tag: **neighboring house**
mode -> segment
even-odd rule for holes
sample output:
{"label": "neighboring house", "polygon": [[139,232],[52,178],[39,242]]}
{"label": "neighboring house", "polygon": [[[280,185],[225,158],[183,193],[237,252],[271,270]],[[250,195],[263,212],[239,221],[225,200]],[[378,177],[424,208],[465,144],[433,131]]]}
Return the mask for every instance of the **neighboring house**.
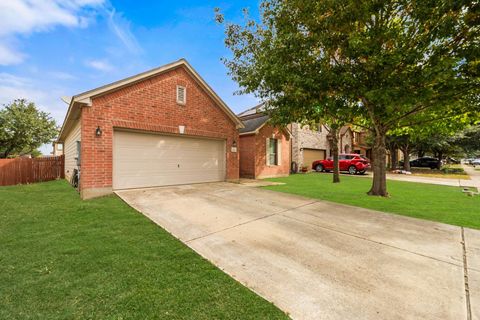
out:
{"label": "neighboring house", "polygon": [[53,142],[52,147],[53,147],[53,151],[50,153],[54,156],[59,156],[63,155],[63,143]]}
{"label": "neighboring house", "polygon": [[[326,159],[332,155],[330,144],[328,137],[329,131],[327,127],[321,124],[317,125],[315,129],[311,128],[307,125],[303,126],[297,123],[291,124],[292,140],[292,162],[296,163],[297,170],[301,170],[302,166],[307,166],[309,170],[313,170],[311,166],[313,161]],[[339,132],[339,139],[338,143],[339,147],[339,153],[352,153],[353,137],[353,132],[349,126],[343,126]]]}
{"label": "neighboring house", "polygon": [[327,137],[329,132],[324,125],[320,124],[314,129],[307,125],[303,126],[298,123],[291,124],[292,138],[292,160],[296,165],[298,172],[303,166],[307,166],[309,170],[313,161],[325,159],[330,155],[330,143]]}
{"label": "neighboring house", "polygon": [[239,116],[246,128],[240,129],[239,149],[240,157],[240,177],[257,179],[260,178],[288,176],[290,171],[290,134],[286,128],[279,128],[271,126],[268,122],[269,116],[263,112],[258,110],[258,106],[241,113]]}
{"label": "neighboring house", "polygon": [[[325,159],[331,155],[330,143],[328,139],[329,129],[324,125],[320,124],[311,129],[308,125],[302,125],[297,123],[293,123],[283,130],[271,127],[268,123],[269,116],[266,115],[264,105],[262,104],[242,112],[238,115],[245,125],[244,129],[240,130],[240,176],[253,178],[270,177],[278,175],[286,175],[293,169],[300,171],[303,166],[307,166],[310,171],[313,161]],[[269,166],[262,168],[266,165],[267,143],[270,134],[281,135],[284,140],[281,145],[283,149],[282,154],[282,167]],[[349,126],[345,126],[340,129],[338,142],[340,153],[351,153],[353,144],[353,132]],[[284,149],[288,144],[288,151]],[[288,156],[288,163],[284,154]],[[270,148],[274,148],[273,144]]]}
{"label": "neighboring house", "polygon": [[354,131],[353,132],[353,152],[359,154],[363,155],[370,159],[372,158],[372,151],[371,146],[369,146],[367,142],[368,136],[368,131],[356,130]]}
{"label": "neighboring house", "polygon": [[68,180],[74,169],[80,169],[80,180],[79,187],[82,198],[88,198],[108,194],[117,189],[140,188],[239,179],[239,157],[236,147],[239,139],[238,130],[244,126],[239,119],[186,61],[182,59],[173,63],[76,95],[71,99],[68,111],[57,142],[64,144],[65,160],[65,173]]}
{"label": "neighboring house", "polygon": [[339,134],[339,153],[347,153],[345,154],[353,153],[354,137],[353,132],[350,126],[344,126],[340,129]]}

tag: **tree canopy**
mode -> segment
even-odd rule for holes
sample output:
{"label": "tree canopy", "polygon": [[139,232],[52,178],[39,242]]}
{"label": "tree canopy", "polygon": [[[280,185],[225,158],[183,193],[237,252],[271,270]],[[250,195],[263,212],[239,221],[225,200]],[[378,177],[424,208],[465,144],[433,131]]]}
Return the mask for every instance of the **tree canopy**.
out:
{"label": "tree canopy", "polygon": [[[386,196],[386,135],[389,130],[404,127],[425,125],[461,114],[473,114],[479,107],[477,101],[480,85],[478,77],[480,67],[478,49],[480,32],[479,27],[479,1],[419,0],[332,0],[314,1],[292,0],[264,0],[261,4],[261,22],[247,18],[244,24],[226,23],[219,12],[216,20],[225,24],[226,34],[225,43],[233,55],[224,61],[232,77],[241,86],[241,92],[256,94],[259,98],[270,101],[272,116],[285,122],[305,118],[318,113],[319,104],[322,110],[335,116],[348,116],[351,122],[370,129],[373,133],[373,164],[374,180],[369,194]],[[346,101],[332,109],[328,107],[330,101]]]}
{"label": "tree canopy", "polygon": [[0,158],[6,158],[12,156],[32,153],[43,144],[51,142],[57,133],[56,124],[49,114],[43,111],[38,110],[33,102],[29,102],[24,99],[18,99],[6,105],[0,111]]}

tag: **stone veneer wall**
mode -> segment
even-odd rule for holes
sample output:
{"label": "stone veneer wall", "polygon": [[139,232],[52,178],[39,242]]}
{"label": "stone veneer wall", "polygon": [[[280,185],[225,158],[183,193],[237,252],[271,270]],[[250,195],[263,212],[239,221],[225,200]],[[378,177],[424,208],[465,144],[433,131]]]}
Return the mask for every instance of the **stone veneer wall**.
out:
{"label": "stone veneer wall", "polygon": [[302,126],[296,122],[291,125],[292,137],[292,161],[297,163],[297,167],[301,168],[303,161],[303,155],[302,148],[326,150],[327,158],[329,155],[329,149],[330,151],[329,143],[327,138],[328,132],[325,127],[322,126],[321,132],[317,131],[310,130],[308,126]]}

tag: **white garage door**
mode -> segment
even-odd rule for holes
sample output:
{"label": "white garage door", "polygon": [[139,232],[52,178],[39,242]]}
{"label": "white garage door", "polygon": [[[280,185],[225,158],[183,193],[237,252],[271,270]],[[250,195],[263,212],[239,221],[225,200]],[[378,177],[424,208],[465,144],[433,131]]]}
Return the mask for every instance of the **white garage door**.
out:
{"label": "white garage door", "polygon": [[115,131],[113,145],[113,189],[121,189],[173,185],[206,182],[221,181],[225,180],[225,150],[224,141],[142,133]]}

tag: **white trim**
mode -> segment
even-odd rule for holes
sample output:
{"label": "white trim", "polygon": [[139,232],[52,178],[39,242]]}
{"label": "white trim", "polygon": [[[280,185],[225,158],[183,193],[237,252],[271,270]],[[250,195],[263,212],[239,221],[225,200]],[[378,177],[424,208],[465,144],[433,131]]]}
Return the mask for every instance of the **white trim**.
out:
{"label": "white trim", "polygon": [[269,150],[270,138],[266,138],[266,165],[269,166],[270,166],[269,155],[270,157]]}
{"label": "white trim", "polygon": [[276,139],[277,143],[277,165],[280,166],[281,164],[281,148],[282,140],[280,139]]}

